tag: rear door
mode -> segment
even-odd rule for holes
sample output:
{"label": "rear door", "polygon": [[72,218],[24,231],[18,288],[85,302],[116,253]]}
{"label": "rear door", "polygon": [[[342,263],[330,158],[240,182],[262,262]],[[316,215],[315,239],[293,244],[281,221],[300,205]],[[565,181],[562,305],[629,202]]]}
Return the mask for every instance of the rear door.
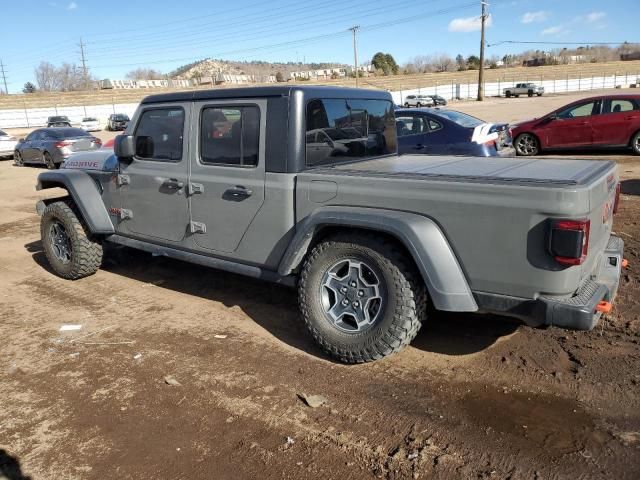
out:
{"label": "rear door", "polygon": [[187,233],[188,221],[188,199],[185,191],[188,179],[188,167],[189,143],[183,139],[188,138],[188,124],[187,119],[191,108],[190,103],[177,102],[160,106],[147,105],[140,111],[133,131],[136,153],[132,160],[120,160],[120,174],[118,179],[121,202],[120,215],[123,219],[118,225],[119,232],[127,235],[180,243]]}
{"label": "rear door", "polygon": [[594,117],[592,121],[595,136],[594,141],[594,145],[610,146],[624,145],[628,144],[640,121],[640,107],[634,99],[628,98],[616,98],[612,99],[605,99],[603,105],[602,114]]}
{"label": "rear door", "polygon": [[265,194],[265,165],[264,150],[267,101],[263,99],[235,100],[196,102],[192,115],[193,133],[191,139],[190,175],[191,228],[196,244],[203,250],[232,254],[238,247],[245,233],[264,202]]}
{"label": "rear door", "polygon": [[446,153],[432,150],[428,137],[429,133],[429,129],[427,123],[427,117],[418,113],[414,113],[396,112],[396,126],[398,141],[398,147],[399,153]]}
{"label": "rear door", "polygon": [[547,123],[544,129],[546,138],[546,144],[547,148],[589,147],[594,143],[593,117],[600,113],[601,100],[592,100],[573,105],[558,113],[556,119]]}

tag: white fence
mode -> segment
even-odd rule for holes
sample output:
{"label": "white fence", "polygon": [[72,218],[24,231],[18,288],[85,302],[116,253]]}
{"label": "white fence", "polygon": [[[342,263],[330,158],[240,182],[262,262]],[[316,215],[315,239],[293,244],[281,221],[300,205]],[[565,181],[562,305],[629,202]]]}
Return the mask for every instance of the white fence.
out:
{"label": "white fence", "polygon": [[[0,128],[40,127],[46,124],[47,117],[55,115],[67,115],[73,124],[79,124],[84,117],[97,117],[104,126],[108,116],[113,113],[124,113],[131,117],[139,103],[128,103],[126,104],[109,104],[86,106],[34,108],[29,108],[6,110],[0,110]],[[534,82],[544,87],[547,94],[563,93],[621,87],[625,88],[631,85],[640,85],[640,73],[632,74],[547,80]],[[398,105],[404,103],[404,99],[407,95],[414,94],[439,95],[448,100],[457,99],[469,99],[477,97],[478,83],[450,83],[407,90],[394,91],[390,92],[394,100]],[[485,96],[501,96],[503,88],[512,87],[521,81],[501,81],[485,83]]]}

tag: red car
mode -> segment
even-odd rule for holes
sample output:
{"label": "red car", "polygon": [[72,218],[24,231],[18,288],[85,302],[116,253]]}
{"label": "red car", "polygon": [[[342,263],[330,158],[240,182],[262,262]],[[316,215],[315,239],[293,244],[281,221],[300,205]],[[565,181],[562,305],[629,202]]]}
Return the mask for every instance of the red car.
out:
{"label": "red car", "polygon": [[512,136],[517,155],[534,156],[544,150],[593,148],[630,148],[640,156],[640,95],[606,95],[579,100],[554,111],[541,118],[523,122],[512,127]]}

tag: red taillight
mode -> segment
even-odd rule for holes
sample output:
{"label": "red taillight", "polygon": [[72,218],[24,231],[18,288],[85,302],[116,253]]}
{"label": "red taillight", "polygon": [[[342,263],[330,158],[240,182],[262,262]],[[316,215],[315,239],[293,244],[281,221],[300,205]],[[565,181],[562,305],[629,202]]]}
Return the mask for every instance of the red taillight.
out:
{"label": "red taillight", "polygon": [[620,201],[621,190],[621,186],[620,182],[617,183],[614,203],[613,210],[613,214],[616,214],[618,210]]}
{"label": "red taillight", "polygon": [[549,247],[551,253],[557,262],[566,265],[579,265],[583,263],[587,256],[588,252],[590,229],[590,220],[555,220],[552,225]]}
{"label": "red taillight", "polygon": [[102,145],[102,141],[98,138],[94,138],[93,141],[95,144]]}
{"label": "red taillight", "polygon": [[61,142],[57,142],[54,146],[57,148],[61,148],[72,145],[73,142],[69,141],[59,141]]}

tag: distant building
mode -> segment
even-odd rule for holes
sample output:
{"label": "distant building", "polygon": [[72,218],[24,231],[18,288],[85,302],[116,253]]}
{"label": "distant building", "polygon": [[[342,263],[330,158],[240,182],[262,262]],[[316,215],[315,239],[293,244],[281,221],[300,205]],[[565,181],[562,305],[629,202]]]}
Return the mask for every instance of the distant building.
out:
{"label": "distant building", "polygon": [[[290,73],[289,76],[291,80],[307,79],[308,80],[325,80],[337,77],[338,78],[343,78],[352,73],[354,69],[351,67],[336,67],[330,68],[312,70],[296,71]],[[371,65],[362,65],[358,67],[358,71],[366,75],[374,72],[375,68]]]}
{"label": "distant building", "polygon": [[98,82],[100,89],[139,89],[154,88],[185,87],[189,87],[193,86],[193,82],[190,80],[176,80],[172,79],[152,80],[127,80],[103,79]]}
{"label": "distant building", "polygon": [[623,54],[620,55],[620,60],[625,61],[627,61],[640,60],[640,51],[636,51],[636,52],[627,53]]}

